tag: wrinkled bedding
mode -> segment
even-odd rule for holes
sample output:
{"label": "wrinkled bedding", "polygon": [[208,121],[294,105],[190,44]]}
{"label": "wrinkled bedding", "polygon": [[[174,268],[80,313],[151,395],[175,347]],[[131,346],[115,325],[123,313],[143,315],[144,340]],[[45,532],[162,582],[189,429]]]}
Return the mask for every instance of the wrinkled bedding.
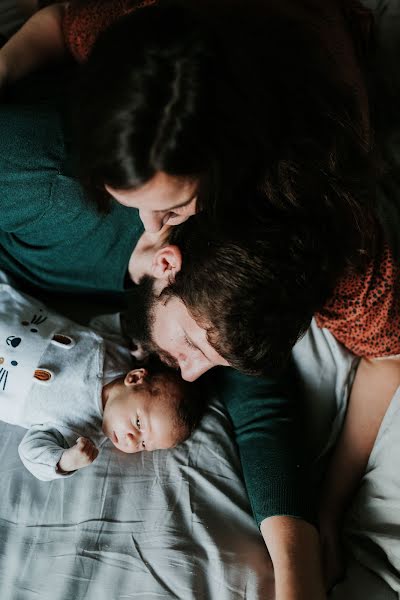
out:
{"label": "wrinkled bedding", "polygon": [[[222,405],[214,398],[200,427],[187,442],[174,450],[127,456],[107,445],[92,466],[65,480],[46,483],[37,481],[23,466],[16,451],[24,430],[0,422],[0,600],[159,600],[164,599],[195,600],[274,600],[272,569],[268,554],[253,520],[244,488],[230,423]],[[348,561],[347,578],[331,593],[332,600],[397,600],[400,595],[400,391],[395,396],[382,425],[363,480],[347,519],[346,538]],[[311,431],[317,472],[323,472],[327,450],[332,447],[342,422],[355,365],[354,359],[341,348],[327,332],[316,330],[315,325],[294,350],[294,355],[307,397],[307,428],[303,437],[309,440]],[[382,63],[390,55],[398,54],[397,36],[400,5],[399,0],[363,0],[378,15],[378,36]],[[15,2],[6,0],[0,11],[0,33],[6,33],[14,24]],[[394,74],[387,67],[386,75],[392,81]],[[391,61],[398,74],[398,62]]]}
{"label": "wrinkled bedding", "polygon": [[184,600],[206,598],[222,600],[246,598],[250,600],[271,597],[272,578],[268,555],[250,513],[240,474],[240,467],[231,434],[229,421],[218,402],[214,400],[201,426],[188,442],[173,450],[127,456],[108,445],[93,465],[76,473],[74,477],[47,483],[36,480],[21,464],[16,448],[24,430],[0,422],[0,596],[2,600],[89,600],[178,598]]}
{"label": "wrinkled bedding", "polygon": [[[109,444],[91,466],[76,473],[74,477],[49,483],[36,480],[23,466],[16,451],[24,430],[0,422],[0,596],[2,600],[98,600],[147,599],[274,600],[272,569],[268,554],[252,517],[243,485],[230,422],[220,402],[214,398],[202,423],[189,441],[172,450],[125,456]],[[334,590],[333,600],[362,599],[391,600],[398,597],[400,586],[400,477],[397,458],[400,454],[400,391],[394,398],[383,423],[363,481],[347,525],[347,538],[351,560],[347,580]],[[295,349],[294,356],[307,395],[308,429],[314,432],[313,445],[317,472],[323,469],[325,453],[332,445],[342,422],[356,361],[324,330],[320,330],[314,325]]]}

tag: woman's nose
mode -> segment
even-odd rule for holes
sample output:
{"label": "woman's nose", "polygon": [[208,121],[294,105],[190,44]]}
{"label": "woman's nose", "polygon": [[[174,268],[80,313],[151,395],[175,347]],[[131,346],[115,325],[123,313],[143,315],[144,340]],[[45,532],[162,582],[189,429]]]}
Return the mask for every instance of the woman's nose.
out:
{"label": "woman's nose", "polygon": [[140,210],[139,215],[142,221],[144,227],[147,232],[151,233],[155,233],[159,232],[163,225],[163,213],[158,213],[151,211]]}

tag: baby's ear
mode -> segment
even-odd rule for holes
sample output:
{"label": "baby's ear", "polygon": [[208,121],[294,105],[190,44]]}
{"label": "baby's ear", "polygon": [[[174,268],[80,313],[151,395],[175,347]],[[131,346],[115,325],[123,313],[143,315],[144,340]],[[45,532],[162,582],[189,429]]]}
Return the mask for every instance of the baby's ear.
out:
{"label": "baby's ear", "polygon": [[137,368],[139,369],[130,370],[125,377],[124,384],[127,386],[134,386],[143,383],[148,374],[147,370],[143,368]]}

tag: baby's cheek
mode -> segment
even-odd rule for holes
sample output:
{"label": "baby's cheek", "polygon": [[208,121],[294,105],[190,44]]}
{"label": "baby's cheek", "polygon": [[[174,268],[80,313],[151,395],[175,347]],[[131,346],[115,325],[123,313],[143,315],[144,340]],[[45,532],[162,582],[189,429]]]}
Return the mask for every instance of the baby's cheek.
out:
{"label": "baby's cheek", "polygon": [[119,445],[114,444],[116,448],[125,453],[132,454],[133,454],[137,453],[141,451],[140,449],[123,447],[124,448],[117,446]]}

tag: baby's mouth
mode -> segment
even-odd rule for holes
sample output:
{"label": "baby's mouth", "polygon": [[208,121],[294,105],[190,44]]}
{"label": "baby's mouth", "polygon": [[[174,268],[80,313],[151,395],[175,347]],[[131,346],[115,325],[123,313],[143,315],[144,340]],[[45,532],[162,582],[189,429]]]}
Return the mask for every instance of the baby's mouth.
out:
{"label": "baby's mouth", "polygon": [[113,442],[118,444],[119,442],[118,438],[114,430],[112,433],[112,440]]}

